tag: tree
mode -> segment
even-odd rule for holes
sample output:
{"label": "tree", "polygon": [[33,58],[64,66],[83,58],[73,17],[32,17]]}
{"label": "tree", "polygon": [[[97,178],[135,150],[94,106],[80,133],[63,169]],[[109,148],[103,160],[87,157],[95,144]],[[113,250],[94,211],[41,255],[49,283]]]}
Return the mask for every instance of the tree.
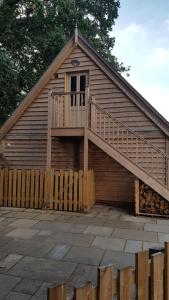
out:
{"label": "tree", "polygon": [[18,104],[26,93],[28,92],[74,32],[76,22],[80,31],[93,45],[114,67],[119,72],[124,72],[128,70],[111,53],[115,42],[114,38],[110,37],[109,33],[112,29],[118,14],[118,9],[120,5],[119,1],[115,0],[22,0],[4,0],[0,5],[0,87],[1,91],[0,96],[0,106],[1,120],[5,120],[6,118]]}

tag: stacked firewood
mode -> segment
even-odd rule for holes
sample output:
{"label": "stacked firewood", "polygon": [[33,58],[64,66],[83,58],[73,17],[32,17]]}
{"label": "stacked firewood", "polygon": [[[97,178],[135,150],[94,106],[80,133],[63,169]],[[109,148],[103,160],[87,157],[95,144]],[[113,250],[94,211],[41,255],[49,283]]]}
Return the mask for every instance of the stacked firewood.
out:
{"label": "stacked firewood", "polygon": [[139,187],[140,195],[139,194],[140,202],[140,212],[148,213],[149,214],[168,215],[169,215],[169,204],[166,200],[144,183],[140,182],[140,189]]}

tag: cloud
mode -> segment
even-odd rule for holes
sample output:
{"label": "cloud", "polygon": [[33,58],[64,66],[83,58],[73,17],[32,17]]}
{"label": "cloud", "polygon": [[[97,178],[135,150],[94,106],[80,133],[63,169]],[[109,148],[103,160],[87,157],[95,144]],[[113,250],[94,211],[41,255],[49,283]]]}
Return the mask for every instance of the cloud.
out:
{"label": "cloud", "polygon": [[169,121],[169,85],[168,87],[161,84],[148,84],[141,80],[133,76],[134,77],[127,78],[129,77],[126,78],[135,89],[148,101]]}
{"label": "cloud", "polygon": [[[163,116],[169,120],[169,82],[168,78],[169,68],[169,43],[168,34],[161,35],[154,27],[133,23],[131,23],[126,26],[121,28],[117,26],[115,31],[111,34],[114,34],[116,38],[116,42],[113,53],[121,61],[126,65],[131,65],[130,77],[126,79],[137,89],[139,93],[143,95]],[[168,27],[169,25],[169,19],[168,21]]]}

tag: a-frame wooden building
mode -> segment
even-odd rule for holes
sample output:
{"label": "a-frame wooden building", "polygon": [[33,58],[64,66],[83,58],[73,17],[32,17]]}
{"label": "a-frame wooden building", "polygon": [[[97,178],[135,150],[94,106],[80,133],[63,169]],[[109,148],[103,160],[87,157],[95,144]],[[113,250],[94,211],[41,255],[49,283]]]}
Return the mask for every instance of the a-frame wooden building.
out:
{"label": "a-frame wooden building", "polygon": [[62,169],[94,169],[96,185],[96,202],[118,205],[126,205],[133,204],[135,196],[134,187],[135,178],[139,179],[147,185],[160,196],[169,201],[169,145],[169,124],[143,97],[98,54],[80,34],[76,31],[75,35],[69,41],[16,110],[0,130],[0,143],[1,161],[8,162],[11,168],[53,168],[57,170]]}

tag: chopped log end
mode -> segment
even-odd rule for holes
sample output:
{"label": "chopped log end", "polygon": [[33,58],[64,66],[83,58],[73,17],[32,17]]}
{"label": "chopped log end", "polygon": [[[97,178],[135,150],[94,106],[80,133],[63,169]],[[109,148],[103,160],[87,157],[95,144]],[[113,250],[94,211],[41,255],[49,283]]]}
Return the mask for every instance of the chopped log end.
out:
{"label": "chopped log end", "polygon": [[162,215],[169,216],[169,202],[166,201],[166,200],[144,183],[142,182],[140,182],[139,191],[139,206],[140,212],[144,213]]}

